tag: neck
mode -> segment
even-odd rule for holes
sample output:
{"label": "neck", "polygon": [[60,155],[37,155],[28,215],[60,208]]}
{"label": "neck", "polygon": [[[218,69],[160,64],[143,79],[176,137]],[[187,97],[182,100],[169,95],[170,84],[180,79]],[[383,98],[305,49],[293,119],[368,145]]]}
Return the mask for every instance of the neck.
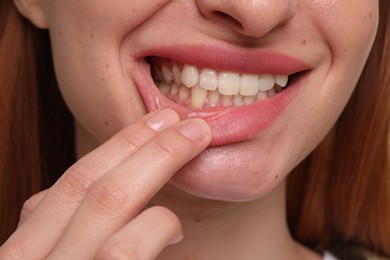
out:
{"label": "neck", "polygon": [[291,237],[287,225],[285,207],[285,183],[281,185],[265,197],[255,201],[238,203],[206,200],[191,196],[177,190],[173,185],[169,184],[150,202],[150,206],[155,205],[165,206],[175,212],[181,221],[183,227],[184,237],[183,241],[178,244],[169,247],[160,255],[160,259],[252,259],[255,255],[257,259],[296,259],[309,258],[305,256],[305,251]]}

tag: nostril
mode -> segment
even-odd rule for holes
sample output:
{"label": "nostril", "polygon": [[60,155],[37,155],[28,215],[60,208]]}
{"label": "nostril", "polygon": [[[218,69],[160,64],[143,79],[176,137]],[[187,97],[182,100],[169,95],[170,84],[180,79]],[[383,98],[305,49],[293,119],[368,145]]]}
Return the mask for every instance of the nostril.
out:
{"label": "nostril", "polygon": [[278,28],[294,18],[296,13],[296,1],[290,0],[279,0],[275,1],[267,0],[258,1],[216,0],[195,0],[201,15],[212,22],[231,30],[239,34],[248,38],[259,38]]}
{"label": "nostril", "polygon": [[216,10],[211,12],[212,16],[216,17],[217,19],[223,21],[224,19],[225,23],[227,21],[235,26],[241,28],[239,29],[244,29],[244,26],[236,19],[230,15],[226,13],[221,11],[216,11]]}

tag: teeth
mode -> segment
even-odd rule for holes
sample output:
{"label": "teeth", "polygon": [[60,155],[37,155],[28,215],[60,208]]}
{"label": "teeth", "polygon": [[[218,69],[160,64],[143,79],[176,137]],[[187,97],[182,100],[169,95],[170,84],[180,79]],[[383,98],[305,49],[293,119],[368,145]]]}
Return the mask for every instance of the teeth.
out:
{"label": "teeth", "polygon": [[218,89],[221,94],[226,95],[235,95],[239,94],[240,90],[240,76],[238,73],[222,72],[219,75],[218,85]]}
{"label": "teeth", "polygon": [[259,87],[260,91],[267,91],[273,88],[274,84],[275,84],[273,75],[267,74],[263,74],[265,75],[260,75],[259,78],[260,82]]}
{"label": "teeth", "polygon": [[212,106],[213,107],[217,105],[217,104],[220,99],[220,93],[217,91],[208,91],[208,99],[210,106]]}
{"label": "teeth", "polygon": [[176,85],[179,86],[182,84],[181,77],[181,73],[179,69],[175,63],[172,68],[173,78]]}
{"label": "teeth", "polygon": [[263,100],[267,99],[267,92],[259,91],[258,95],[257,96],[257,100]]}
{"label": "teeth", "polygon": [[163,82],[163,84],[162,82],[159,86],[160,92],[164,93],[165,94],[166,94],[170,93],[171,89],[171,86],[168,84]]}
{"label": "teeth", "polygon": [[179,93],[180,87],[177,85],[176,84],[172,84],[171,91],[170,89],[170,94],[173,96]]}
{"label": "teeth", "polygon": [[286,75],[256,74],[243,74],[232,72],[219,72],[205,67],[201,71],[195,66],[184,64],[182,70],[175,62],[171,62],[172,66],[168,65],[164,65],[153,67],[153,77],[161,92],[172,97],[175,100],[194,109],[202,109],[205,105],[210,107],[221,106],[236,106],[249,105],[258,100],[264,100],[275,95],[283,90],[287,85],[290,77]]}
{"label": "teeth", "polygon": [[200,85],[203,89],[208,90],[216,90],[218,85],[218,83],[217,74],[215,70],[207,69],[203,69],[200,76]]}
{"label": "teeth", "polygon": [[240,94],[243,96],[254,96],[258,93],[260,86],[260,80],[258,75],[243,74],[242,76],[241,74],[241,81]]}
{"label": "teeth", "polygon": [[180,86],[179,95],[179,100],[183,102],[186,99],[190,96],[190,89],[184,86],[182,86],[181,88]]}
{"label": "teeth", "polygon": [[234,95],[232,101],[234,106],[241,106],[243,103],[243,96],[241,95]]}
{"label": "teeth", "polygon": [[223,106],[230,106],[232,102],[232,96],[224,95],[222,95],[220,99],[222,103]]}
{"label": "teeth", "polygon": [[173,78],[172,72],[167,68],[164,66],[162,66],[162,71],[163,77],[165,82],[168,83],[172,82]]}
{"label": "teeth", "polygon": [[267,97],[271,97],[275,95],[276,95],[276,91],[273,89],[271,89],[266,92],[267,93]]}
{"label": "teeth", "polygon": [[275,84],[276,84],[282,87],[282,88],[287,86],[288,80],[288,76],[282,75],[275,75],[274,78]]}
{"label": "teeth", "polygon": [[256,101],[256,97],[254,96],[245,96],[244,95],[243,100],[244,105],[249,105],[255,102]]}
{"label": "teeth", "polygon": [[209,91],[205,90],[198,85],[191,88],[191,95],[190,106],[193,108],[197,109],[201,109],[203,106],[207,97],[207,92]]}
{"label": "teeth", "polygon": [[181,78],[182,83],[189,88],[191,88],[198,84],[199,80],[199,75],[198,70],[195,66],[185,65],[184,65],[182,73]]}

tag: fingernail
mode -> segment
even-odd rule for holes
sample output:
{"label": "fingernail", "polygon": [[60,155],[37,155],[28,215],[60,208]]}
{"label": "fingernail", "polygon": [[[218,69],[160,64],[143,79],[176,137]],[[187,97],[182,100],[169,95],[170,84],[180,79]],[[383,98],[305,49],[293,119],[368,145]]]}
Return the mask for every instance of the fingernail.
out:
{"label": "fingernail", "polygon": [[146,121],[146,124],[152,129],[158,132],[160,132],[170,127],[176,123],[180,120],[179,117],[173,110],[169,109],[164,109],[157,111],[153,116]]}
{"label": "fingernail", "polygon": [[172,240],[170,241],[169,245],[173,245],[178,243],[182,241],[184,237],[183,234],[181,234],[179,235]]}
{"label": "fingernail", "polygon": [[190,119],[192,120],[185,121],[179,128],[180,133],[187,137],[188,138],[195,141],[199,141],[203,139],[208,135],[210,134],[210,129],[206,122],[200,119]]}

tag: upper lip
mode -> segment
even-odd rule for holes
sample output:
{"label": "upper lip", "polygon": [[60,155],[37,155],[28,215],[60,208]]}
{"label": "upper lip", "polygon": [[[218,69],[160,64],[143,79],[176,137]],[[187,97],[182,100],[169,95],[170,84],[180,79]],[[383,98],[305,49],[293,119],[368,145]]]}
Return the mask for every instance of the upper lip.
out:
{"label": "upper lip", "polygon": [[293,57],[277,51],[260,49],[246,49],[234,47],[207,45],[206,44],[193,46],[183,45],[168,47],[162,47],[155,49],[141,51],[134,56],[136,60],[142,59],[149,56],[156,56],[172,60],[184,64],[189,64],[205,68],[210,68],[222,71],[232,71],[241,73],[291,75],[303,71],[312,69],[310,65],[300,59]]}

